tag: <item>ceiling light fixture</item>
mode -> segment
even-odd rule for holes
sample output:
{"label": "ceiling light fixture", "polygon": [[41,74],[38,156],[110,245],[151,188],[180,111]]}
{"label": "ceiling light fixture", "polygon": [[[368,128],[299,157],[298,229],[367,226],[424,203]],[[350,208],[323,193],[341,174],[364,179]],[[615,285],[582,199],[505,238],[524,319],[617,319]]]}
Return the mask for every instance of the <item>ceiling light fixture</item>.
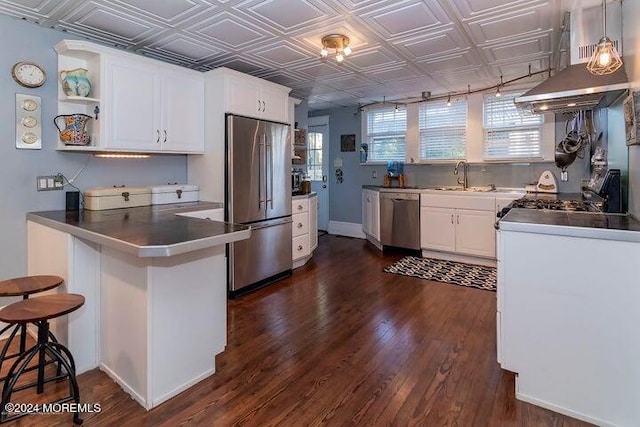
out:
{"label": "ceiling light fixture", "polygon": [[595,49],[592,56],[587,65],[587,69],[594,75],[604,75],[613,73],[622,66],[622,61],[612,40],[606,36],[606,0],[602,0],[603,32],[603,36],[600,40]]}
{"label": "ceiling light fixture", "polygon": [[447,99],[447,103],[446,104],[447,106],[451,106],[452,105],[451,100],[451,96],[449,95]]}
{"label": "ceiling light fixture", "polygon": [[335,61],[339,64],[343,63],[346,56],[348,56],[352,53],[352,49],[349,47],[350,39],[346,36],[339,34],[332,34],[322,37],[322,47],[320,54],[322,60],[327,60],[330,53],[330,49],[335,51]]}

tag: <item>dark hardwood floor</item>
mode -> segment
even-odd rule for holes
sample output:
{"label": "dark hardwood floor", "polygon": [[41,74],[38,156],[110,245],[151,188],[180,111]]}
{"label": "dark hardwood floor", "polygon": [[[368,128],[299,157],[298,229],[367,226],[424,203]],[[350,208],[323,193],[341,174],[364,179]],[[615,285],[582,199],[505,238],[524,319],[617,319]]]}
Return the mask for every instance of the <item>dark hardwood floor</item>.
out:
{"label": "dark hardwood floor", "polygon": [[[582,426],[587,424],[517,400],[514,396],[514,375],[501,370],[495,359],[495,293],[384,273],[381,268],[400,258],[400,254],[381,254],[362,240],[324,235],[314,258],[290,278],[253,293],[229,302],[227,350],[217,358],[217,373],[150,412],[146,412],[103,373],[97,369],[78,376],[83,403],[100,403],[102,412],[83,414],[85,426],[232,426],[305,426],[316,425],[339,426]],[[33,426],[71,425],[71,414],[58,415],[34,415],[6,425]],[[51,388],[64,388],[64,384],[51,384]],[[27,395],[21,401],[29,402],[33,398]]]}

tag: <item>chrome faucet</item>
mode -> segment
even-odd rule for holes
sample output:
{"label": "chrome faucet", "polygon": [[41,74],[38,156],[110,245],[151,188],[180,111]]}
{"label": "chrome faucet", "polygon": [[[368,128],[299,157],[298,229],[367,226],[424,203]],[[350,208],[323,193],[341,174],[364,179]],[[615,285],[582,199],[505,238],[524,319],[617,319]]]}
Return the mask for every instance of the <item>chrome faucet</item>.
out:
{"label": "chrome faucet", "polygon": [[461,160],[457,162],[455,167],[454,170],[454,175],[458,175],[458,170],[461,164],[462,166],[463,164],[463,176],[462,178],[458,177],[457,179],[457,183],[461,185],[463,185],[463,189],[467,189],[468,187],[467,166],[468,166],[466,161]]}

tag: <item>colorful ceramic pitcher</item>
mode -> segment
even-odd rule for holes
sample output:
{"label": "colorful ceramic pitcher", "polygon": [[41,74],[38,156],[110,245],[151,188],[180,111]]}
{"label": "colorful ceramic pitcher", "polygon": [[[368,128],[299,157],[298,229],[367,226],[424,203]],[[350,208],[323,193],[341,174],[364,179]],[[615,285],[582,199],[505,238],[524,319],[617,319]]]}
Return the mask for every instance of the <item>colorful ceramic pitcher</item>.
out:
{"label": "colorful ceramic pitcher", "polygon": [[[70,115],[59,115],[54,118],[54,125],[58,128],[60,140],[67,145],[88,145],[91,141],[91,136],[87,130],[85,129],[88,122],[93,117],[83,114],[72,114]],[[64,127],[59,125],[59,119],[62,119],[64,123]]]}
{"label": "colorful ceramic pitcher", "polygon": [[78,68],[73,70],[63,70],[58,73],[63,90],[67,96],[78,96],[87,97],[91,89],[91,85],[89,80],[86,75],[89,70],[82,68]]}

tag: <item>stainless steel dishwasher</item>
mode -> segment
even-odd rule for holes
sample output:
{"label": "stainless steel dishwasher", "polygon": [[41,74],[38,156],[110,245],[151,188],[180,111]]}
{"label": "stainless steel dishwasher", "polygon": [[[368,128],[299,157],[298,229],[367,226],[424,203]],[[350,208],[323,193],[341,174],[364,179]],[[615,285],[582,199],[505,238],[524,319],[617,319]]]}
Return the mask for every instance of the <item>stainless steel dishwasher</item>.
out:
{"label": "stainless steel dishwasher", "polygon": [[381,245],[420,250],[420,216],[419,193],[399,192],[380,192],[380,223]]}

